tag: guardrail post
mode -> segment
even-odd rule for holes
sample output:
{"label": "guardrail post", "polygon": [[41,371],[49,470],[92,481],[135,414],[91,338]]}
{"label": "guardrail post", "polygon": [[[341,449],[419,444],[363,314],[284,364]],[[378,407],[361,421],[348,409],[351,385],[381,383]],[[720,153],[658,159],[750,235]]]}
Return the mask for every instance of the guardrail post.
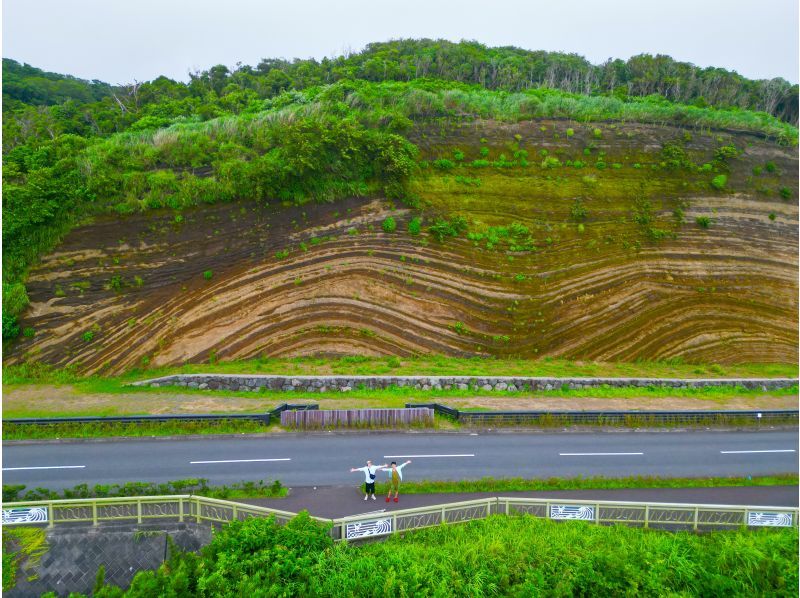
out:
{"label": "guardrail post", "polygon": [[488,518],[491,514],[491,500],[487,500],[486,509],[486,518]]}
{"label": "guardrail post", "polygon": [[596,502],[595,509],[595,523],[599,525],[600,521],[600,504]]}
{"label": "guardrail post", "polygon": [[446,523],[446,518],[445,509],[444,505],[441,510],[441,523],[444,524]]}
{"label": "guardrail post", "polygon": [[137,498],[137,523],[140,524],[142,523],[142,503],[141,498]]}
{"label": "guardrail post", "polygon": [[196,497],[194,497],[196,522],[198,525],[201,521],[201,505],[199,499]]}
{"label": "guardrail post", "polygon": [[232,521],[238,520],[238,508],[234,505],[232,508]]}
{"label": "guardrail post", "polygon": [[48,521],[48,528],[50,528],[54,527],[55,512],[52,503],[48,503],[47,505],[49,514]]}
{"label": "guardrail post", "polygon": [[645,512],[644,527],[647,528],[649,527],[649,505],[645,505]]}
{"label": "guardrail post", "polygon": [[699,507],[695,507],[694,511],[693,528],[694,531],[697,531],[698,527],[699,511]]}
{"label": "guardrail post", "polygon": [[395,534],[397,533],[397,518],[396,514],[393,514],[392,519],[392,533]]}
{"label": "guardrail post", "polygon": [[92,516],[93,526],[97,526],[98,524],[97,505],[96,501],[92,501]]}
{"label": "guardrail post", "polygon": [[183,522],[184,520],[184,500],[183,498],[179,498],[178,504],[179,512],[179,522]]}
{"label": "guardrail post", "polygon": [[341,522],[340,539],[341,540],[346,540],[346,526],[345,522]]}
{"label": "guardrail post", "polygon": [[550,503],[548,500],[545,504],[546,507],[545,516],[546,519],[550,519]]}
{"label": "guardrail post", "polygon": [[510,513],[510,502],[507,498],[505,501],[505,514],[508,516]]}

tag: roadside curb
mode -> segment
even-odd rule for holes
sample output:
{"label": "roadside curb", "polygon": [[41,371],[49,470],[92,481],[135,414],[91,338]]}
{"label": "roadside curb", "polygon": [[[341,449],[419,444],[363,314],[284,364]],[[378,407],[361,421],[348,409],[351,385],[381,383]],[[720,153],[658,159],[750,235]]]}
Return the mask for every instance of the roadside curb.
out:
{"label": "roadside curb", "polygon": [[2,445],[63,444],[89,443],[128,442],[148,440],[153,441],[236,439],[249,439],[309,436],[379,435],[394,434],[423,435],[457,435],[488,434],[498,435],[507,434],[552,434],[595,433],[613,434],[638,433],[651,433],[736,432],[766,433],[771,432],[796,430],[798,426],[788,425],[768,426],[708,427],[704,426],[664,428],[665,427],[642,428],[583,426],[544,428],[464,428],[456,430],[403,430],[391,429],[369,430],[299,431],[283,430],[275,432],[228,434],[199,434],[152,436],[134,436],[74,438],[2,440]]}

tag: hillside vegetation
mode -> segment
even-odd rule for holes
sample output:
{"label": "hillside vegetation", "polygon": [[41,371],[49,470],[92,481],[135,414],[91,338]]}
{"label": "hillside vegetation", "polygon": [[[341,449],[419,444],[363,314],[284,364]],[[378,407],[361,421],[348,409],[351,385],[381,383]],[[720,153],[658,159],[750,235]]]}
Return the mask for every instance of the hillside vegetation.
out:
{"label": "hillside vegetation", "polygon": [[[8,364],[34,360],[88,371],[119,372],[135,367],[247,358],[320,354],[406,355],[432,353],[532,358],[546,356],[608,360],[667,359],[714,362],[797,362],[797,129],[769,114],[671,103],[661,96],[580,95],[536,87],[519,91],[490,90],[456,81],[421,79],[408,82],[343,81],[279,93],[236,114],[203,121],[196,104],[193,118],[164,127],[143,117],[125,132],[109,136],[64,134],[15,146],[4,155],[4,339],[19,337],[6,351]],[[208,107],[233,94],[221,88]]]}

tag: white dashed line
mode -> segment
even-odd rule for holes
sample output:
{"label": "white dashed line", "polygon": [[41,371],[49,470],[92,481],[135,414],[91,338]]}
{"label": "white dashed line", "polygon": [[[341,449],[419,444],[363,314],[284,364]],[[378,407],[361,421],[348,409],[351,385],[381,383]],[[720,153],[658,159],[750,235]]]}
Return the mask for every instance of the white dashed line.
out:
{"label": "white dashed line", "polygon": [[793,449],[774,449],[772,450],[746,450],[724,451],[720,451],[721,454],[739,454],[762,453],[793,453],[797,451]]}
{"label": "white dashed line", "polygon": [[630,456],[643,455],[643,452],[600,452],[596,453],[559,453],[560,456]]}
{"label": "white dashed line", "polygon": [[395,458],[439,458],[462,457],[474,457],[474,454],[434,454],[432,455],[384,455],[383,457],[384,459]]}
{"label": "white dashed line", "polygon": [[32,470],[39,470],[62,469],[76,469],[85,468],[85,465],[65,465],[63,466],[47,466],[25,467],[6,467],[2,468],[2,471],[9,471]]}
{"label": "white dashed line", "polygon": [[270,459],[252,459],[230,460],[219,460],[197,461],[191,461],[190,464],[210,464],[233,463],[242,463],[265,462],[288,461],[292,460],[289,458],[274,458]]}

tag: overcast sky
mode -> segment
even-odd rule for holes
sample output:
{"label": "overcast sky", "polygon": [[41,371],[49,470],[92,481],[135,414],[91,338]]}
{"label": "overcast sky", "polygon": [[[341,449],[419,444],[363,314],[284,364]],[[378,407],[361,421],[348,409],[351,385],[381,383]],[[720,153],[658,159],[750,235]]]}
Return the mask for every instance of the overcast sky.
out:
{"label": "overcast sky", "polygon": [[238,62],[254,65],[263,57],[305,58],[337,55],[348,49],[357,51],[369,42],[411,37],[443,38],[453,40],[474,39],[491,46],[514,45],[524,49],[575,52],[598,64],[609,57],[625,59],[640,53],[660,53],[701,66],[721,66],[751,78],[781,77],[798,82],[798,0],[347,0],[3,0],[3,55],[46,70],[115,83],[150,80],[161,74],[186,81],[188,72],[221,63],[231,67]]}

